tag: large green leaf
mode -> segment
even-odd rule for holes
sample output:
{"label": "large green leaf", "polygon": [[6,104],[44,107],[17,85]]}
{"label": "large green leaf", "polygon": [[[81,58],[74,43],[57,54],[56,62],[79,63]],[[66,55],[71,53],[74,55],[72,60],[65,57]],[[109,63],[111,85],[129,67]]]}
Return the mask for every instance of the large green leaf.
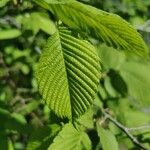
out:
{"label": "large green leaf", "polygon": [[105,12],[105,11],[100,10],[88,5],[83,4],[79,2],[73,0],[69,2],[59,3],[54,3],[50,1],[46,1],[48,2],[47,4],[45,1],[35,0],[35,2],[46,9],[50,10],[54,15],[55,15],[67,25],[70,27],[94,36],[95,37],[100,39],[108,45],[121,49],[131,51],[141,56],[147,56],[148,52],[147,48],[143,40],[138,32],[127,22],[117,15]]}
{"label": "large green leaf", "polygon": [[122,65],[120,72],[122,76],[128,87],[129,94],[132,100],[137,100],[141,104],[146,106],[150,104],[150,68],[150,63],[142,64],[142,62],[133,62],[129,61],[131,62],[127,62]]}
{"label": "large green leaf", "polygon": [[52,146],[51,144],[48,150],[84,150],[82,149],[87,150],[91,150],[91,142],[87,134],[83,131],[78,131],[70,124],[68,124],[64,126],[62,130],[56,137],[54,140]]}
{"label": "large green leaf", "polygon": [[63,117],[70,117],[68,118],[79,116],[85,112],[89,108],[93,102],[94,98],[95,98],[100,75],[99,68],[99,60],[98,55],[95,49],[88,41],[80,40],[70,35],[70,31],[61,28],[60,32],[57,32],[49,38],[46,46],[40,59],[37,71],[37,78],[39,86],[39,90],[43,98],[48,105],[58,116]]}
{"label": "large green leaf", "polygon": [[103,129],[100,125],[97,125],[98,136],[99,134],[101,145],[102,143],[103,150],[119,150],[117,141],[115,137],[111,131]]}

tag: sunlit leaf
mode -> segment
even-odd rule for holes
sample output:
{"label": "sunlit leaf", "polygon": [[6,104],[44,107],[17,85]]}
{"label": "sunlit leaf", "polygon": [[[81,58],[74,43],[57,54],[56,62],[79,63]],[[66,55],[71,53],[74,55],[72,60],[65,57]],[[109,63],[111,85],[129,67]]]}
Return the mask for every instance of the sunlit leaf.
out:
{"label": "sunlit leaf", "polygon": [[115,137],[111,131],[103,129],[100,125],[97,124],[97,128],[98,134],[99,135],[101,144],[102,144],[103,150],[119,150],[117,141]]}
{"label": "sunlit leaf", "polygon": [[16,38],[20,36],[21,35],[21,31],[17,29],[6,29],[4,30],[0,30],[0,40],[3,40]]}
{"label": "sunlit leaf", "polygon": [[70,124],[66,124],[63,128],[61,132],[57,135],[52,144],[48,149],[49,150],[83,150],[83,149],[87,150],[91,150],[91,142],[87,134],[83,131],[78,131]]}
{"label": "sunlit leaf", "polygon": [[39,90],[43,98],[47,104],[58,116],[63,117],[76,117],[81,115],[91,106],[96,95],[100,74],[99,58],[95,49],[88,41],[80,40],[70,35],[69,31],[65,29],[61,29],[60,32],[57,32],[49,38],[49,39],[41,57],[40,60],[37,71],[37,78],[39,86]]}
{"label": "sunlit leaf", "polygon": [[148,50],[146,46],[146,45],[138,32],[127,22],[117,15],[105,12],[105,11],[100,10],[88,5],[83,4],[77,1],[73,0],[69,2],[61,4],[57,3],[58,4],[50,3],[52,2],[46,3],[45,1],[35,0],[35,2],[46,9],[50,10],[50,11],[67,25],[72,28],[86,33],[85,34],[93,35],[96,38],[100,39],[108,45],[117,48],[130,51],[131,52],[138,54],[138,55],[147,57],[148,55]]}

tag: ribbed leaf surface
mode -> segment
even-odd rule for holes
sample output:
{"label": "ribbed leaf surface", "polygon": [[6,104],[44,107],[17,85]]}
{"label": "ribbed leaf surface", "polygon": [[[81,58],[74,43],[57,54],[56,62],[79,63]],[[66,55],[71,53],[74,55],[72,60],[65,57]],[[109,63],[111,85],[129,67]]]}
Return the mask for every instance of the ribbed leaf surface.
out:
{"label": "ribbed leaf surface", "polygon": [[48,150],[91,150],[91,142],[88,136],[85,132],[81,131],[77,131],[71,124],[66,124],[68,125],[65,125],[61,132],[56,137],[54,140],[53,144],[51,145],[50,146]]}
{"label": "ribbed leaf surface", "polygon": [[105,11],[100,10],[88,5],[83,4],[79,2],[73,0],[69,2],[63,3],[51,3],[50,1],[46,1],[49,3],[44,3],[44,1],[41,2],[40,0],[35,0],[38,4],[45,8],[50,10],[55,15],[67,25],[72,28],[76,29],[94,36],[95,37],[100,39],[108,45],[117,48],[131,51],[141,56],[147,56],[148,52],[147,48],[143,40],[138,32],[128,23],[120,17],[117,15],[105,12]]}
{"label": "ribbed leaf surface", "polygon": [[61,29],[60,33],[57,32],[49,38],[46,46],[41,57],[37,71],[37,78],[39,86],[39,90],[43,98],[48,105],[58,116],[63,117],[74,117],[79,116],[85,112],[89,108],[93,101],[95,96],[99,79],[99,59],[95,49],[91,44],[86,41],[80,40],[71,36],[67,30]]}

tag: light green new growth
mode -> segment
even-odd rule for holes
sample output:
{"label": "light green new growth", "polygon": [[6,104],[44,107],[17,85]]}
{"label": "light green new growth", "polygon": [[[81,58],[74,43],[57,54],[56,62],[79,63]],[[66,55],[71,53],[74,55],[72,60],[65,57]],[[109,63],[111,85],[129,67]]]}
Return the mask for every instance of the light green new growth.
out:
{"label": "light green new growth", "polygon": [[91,44],[86,41],[80,40],[70,35],[69,31],[63,28],[59,31],[54,34],[49,38],[45,48],[40,59],[37,71],[37,78],[39,86],[39,90],[43,98],[47,104],[58,116],[71,118],[72,117],[77,117],[81,115],[90,107],[93,102],[96,93],[100,75],[99,68],[99,60],[98,55],[95,49]]}
{"label": "light green new growth", "polygon": [[16,38],[20,36],[21,35],[21,31],[17,29],[8,29],[6,30],[0,30],[0,40],[3,40]]}

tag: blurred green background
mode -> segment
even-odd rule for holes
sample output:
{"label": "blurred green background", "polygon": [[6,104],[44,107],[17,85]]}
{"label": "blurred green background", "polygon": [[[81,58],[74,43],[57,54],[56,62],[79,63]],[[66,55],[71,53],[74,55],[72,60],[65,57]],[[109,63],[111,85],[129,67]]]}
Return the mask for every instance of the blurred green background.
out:
{"label": "blurred green background", "polygon": [[[46,126],[52,123],[60,123],[61,119],[57,118],[44,104],[38,92],[38,89],[34,73],[35,73],[36,66],[42,50],[42,48],[45,44],[47,39],[51,33],[51,29],[49,29],[50,19],[54,17],[51,14],[40,8],[32,2],[28,0],[0,0],[0,150],[21,150],[25,149],[33,130]],[[104,45],[96,45],[102,61],[102,69],[103,75],[100,83],[98,95],[98,101],[105,107],[111,109],[114,116],[125,125],[129,127],[144,125],[150,123],[150,61],[145,61],[135,57],[130,56],[127,58],[125,54],[112,49],[103,44]],[[150,0],[80,0],[81,2],[89,4],[106,11],[118,14],[131,23],[142,35],[149,48],[150,48]],[[123,135],[119,135],[120,131],[116,130],[114,126],[110,124],[110,127],[114,133],[119,137],[120,146],[122,150],[130,149],[137,150],[133,144]],[[134,133],[141,141],[147,145],[150,143],[150,130],[142,131]]]}

